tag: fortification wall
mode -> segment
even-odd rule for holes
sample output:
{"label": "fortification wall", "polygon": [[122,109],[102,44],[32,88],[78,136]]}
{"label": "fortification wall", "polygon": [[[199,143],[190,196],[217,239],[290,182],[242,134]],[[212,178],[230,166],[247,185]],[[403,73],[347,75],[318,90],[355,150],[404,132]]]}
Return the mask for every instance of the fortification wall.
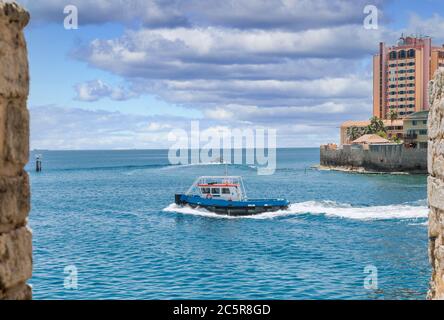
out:
{"label": "fortification wall", "polygon": [[0,299],[30,299],[32,295],[32,289],[25,283],[32,275],[32,239],[31,232],[27,225],[27,219],[30,207],[29,178],[23,167],[28,162],[29,138],[29,117],[27,107],[27,100],[29,88],[29,81],[27,51],[23,30],[29,20],[29,14],[16,4],[0,1]]}
{"label": "fortification wall", "polygon": [[334,150],[321,146],[320,153],[320,164],[325,167],[336,168],[360,169],[368,171],[387,172],[404,172],[427,173],[427,149],[418,149],[406,148],[402,145],[390,144],[386,145],[369,145],[367,149],[360,145],[344,145],[341,149]]}
{"label": "fortification wall", "polygon": [[430,85],[430,109],[428,123],[428,134],[429,138],[428,147],[428,169],[429,173],[428,182],[428,199],[430,207],[429,220],[429,256],[432,267],[432,274],[429,295],[430,298],[437,299],[444,299],[444,70],[436,73]]}

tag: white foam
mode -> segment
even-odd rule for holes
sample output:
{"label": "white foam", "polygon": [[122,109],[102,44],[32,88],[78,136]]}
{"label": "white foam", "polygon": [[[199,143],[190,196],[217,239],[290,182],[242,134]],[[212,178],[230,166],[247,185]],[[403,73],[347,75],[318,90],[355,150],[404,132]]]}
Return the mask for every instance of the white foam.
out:
{"label": "white foam", "polygon": [[184,164],[172,165],[166,166],[160,169],[161,170],[169,170],[182,168],[200,166],[216,166],[228,164],[229,163],[221,162],[204,162],[200,163],[196,163]]}
{"label": "white foam", "polygon": [[414,204],[403,204],[380,206],[358,207],[354,207],[349,204],[343,204],[332,201],[306,201],[308,202],[295,203],[291,204],[287,210],[282,210],[274,212],[269,212],[251,216],[236,217],[216,214],[208,211],[202,208],[198,208],[194,209],[187,206],[182,207],[175,204],[171,204],[166,208],[163,211],[218,218],[227,218],[270,219],[287,216],[304,214],[323,215],[330,217],[335,217],[362,220],[376,220],[399,219],[408,219],[427,218],[428,214],[428,210],[427,206]]}
{"label": "white foam", "polygon": [[411,223],[408,225],[415,226],[428,226],[428,219],[427,221],[419,223]]}

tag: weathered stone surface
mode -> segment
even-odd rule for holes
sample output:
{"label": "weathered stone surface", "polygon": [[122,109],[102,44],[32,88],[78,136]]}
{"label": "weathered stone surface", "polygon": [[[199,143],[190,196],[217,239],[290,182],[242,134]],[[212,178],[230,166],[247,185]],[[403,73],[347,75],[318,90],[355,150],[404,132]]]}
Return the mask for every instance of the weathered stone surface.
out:
{"label": "weathered stone surface", "polygon": [[26,225],[28,213],[30,209],[29,180],[28,175],[24,170],[20,176],[14,177],[8,177],[0,176],[0,234],[14,229]]}
{"label": "weathered stone surface", "polygon": [[432,176],[428,176],[428,201],[430,206],[435,208],[444,209],[444,181],[441,180]]}
{"label": "weathered stone surface", "polygon": [[439,178],[444,179],[444,139],[437,138],[429,141],[428,146],[428,170],[431,175]]}
{"label": "weathered stone surface", "polygon": [[429,213],[429,219],[428,224],[429,222],[429,237],[431,238],[435,238],[439,236],[442,228],[440,214],[442,213],[437,209],[431,206],[431,209]]}
{"label": "weathered stone surface", "polygon": [[4,290],[0,290],[0,300],[31,300],[32,298],[32,287],[25,283],[22,283],[12,288],[9,288]]}
{"label": "weathered stone surface", "polygon": [[20,283],[24,282],[32,276],[32,234],[29,228],[23,227],[0,235],[0,289],[10,288]]}
{"label": "weathered stone surface", "polygon": [[26,106],[26,102],[21,99],[16,99],[12,100],[9,100],[6,109],[5,125],[6,135],[4,145],[4,160],[22,167],[28,162],[29,156],[29,114]]}
{"label": "weathered stone surface", "polygon": [[30,18],[28,13],[21,7],[14,3],[8,3],[0,2],[0,91],[0,95],[7,97],[27,97],[29,90],[29,77],[26,44],[22,30],[27,24]]}
{"label": "weathered stone surface", "polygon": [[15,3],[6,3],[0,0],[0,299],[32,299],[32,288],[25,283],[32,275],[32,239],[31,232],[26,226],[28,213],[30,208],[29,179],[27,174],[23,169],[28,160],[29,154],[29,116],[27,108],[27,98],[29,90],[29,78],[26,43],[24,38],[23,29],[29,21],[29,14]]}
{"label": "weathered stone surface", "polygon": [[444,70],[439,70],[435,75],[434,80],[431,82],[429,91],[430,95],[430,109],[428,123],[429,148],[428,151],[428,170],[430,174],[428,178],[428,198],[430,207],[429,222],[429,259],[432,266],[432,275],[428,297],[434,299],[444,299],[444,198]]}

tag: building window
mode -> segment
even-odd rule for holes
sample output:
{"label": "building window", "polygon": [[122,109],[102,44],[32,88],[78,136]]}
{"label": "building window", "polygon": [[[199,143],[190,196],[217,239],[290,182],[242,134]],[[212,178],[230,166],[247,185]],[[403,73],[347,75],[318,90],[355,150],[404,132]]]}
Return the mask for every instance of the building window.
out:
{"label": "building window", "polygon": [[406,57],[406,51],[404,50],[400,50],[398,53],[398,59],[405,59]]}
{"label": "building window", "polygon": [[397,58],[397,54],[396,51],[391,51],[389,55],[389,59],[391,60],[395,60]]}
{"label": "building window", "polygon": [[428,145],[427,142],[420,142],[419,144],[419,148],[424,149],[426,149]]}
{"label": "building window", "polygon": [[419,134],[422,135],[427,135],[427,130],[419,130]]}
{"label": "building window", "polygon": [[407,56],[409,58],[414,58],[415,56],[415,51],[414,49],[410,49],[409,51],[408,49]]}
{"label": "building window", "polygon": [[415,120],[413,120],[412,123],[412,125],[416,126],[417,125],[417,121]]}

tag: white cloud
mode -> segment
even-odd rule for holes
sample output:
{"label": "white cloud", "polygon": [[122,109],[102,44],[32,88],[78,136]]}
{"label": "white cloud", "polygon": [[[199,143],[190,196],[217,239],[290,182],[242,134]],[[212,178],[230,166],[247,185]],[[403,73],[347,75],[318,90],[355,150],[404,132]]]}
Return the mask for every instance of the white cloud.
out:
{"label": "white cloud", "polygon": [[426,19],[421,18],[418,14],[412,13],[409,20],[409,25],[405,31],[404,30],[405,34],[414,34],[428,36],[432,37],[435,46],[441,46],[444,42],[444,36],[442,32],[444,28],[444,18],[438,14],[434,13],[430,18]]}
{"label": "white cloud", "polygon": [[111,86],[104,82],[100,80],[94,80],[88,82],[77,84],[75,87],[77,93],[76,100],[91,102],[97,101],[103,98],[109,98],[112,100],[121,101],[130,99],[138,96],[133,92],[127,89],[122,86],[115,87]]}
{"label": "white cloud", "polygon": [[79,18],[79,24],[102,24],[110,22],[120,22],[126,24],[131,24],[137,21],[143,25],[152,27],[163,26],[182,26],[188,24],[187,18],[180,13],[179,8],[164,2],[155,0],[96,0],[92,1],[88,0],[54,0],[46,1],[24,0],[18,0],[18,2],[26,7],[31,13],[33,21],[41,23],[50,22],[55,22],[59,23],[63,22],[64,17],[63,8],[68,5],[73,5],[78,8]]}
{"label": "white cloud", "polygon": [[93,40],[89,47],[77,52],[77,56],[91,65],[124,77],[139,94],[154,94],[171,103],[204,108],[211,106],[229,104],[267,106],[290,106],[302,104],[296,100],[307,99],[368,98],[371,94],[371,78],[368,69],[362,66],[361,57],[368,57],[375,49],[381,37],[390,33],[383,30],[369,32],[360,26],[348,25],[327,29],[305,30],[300,32],[277,30],[236,30],[214,27],[189,29],[185,28],[167,29],[144,29],[126,32],[122,37],[108,40]]}
{"label": "white cloud", "polygon": [[[60,0],[41,1],[29,0],[17,0],[29,9],[35,22],[58,22],[63,21],[63,8],[68,4],[78,6],[80,24],[101,24],[109,22],[117,22],[132,25],[136,22],[146,26],[152,27],[205,26],[214,25],[240,29],[284,29],[301,30],[311,28],[318,28],[349,24],[361,24],[364,18],[363,11],[364,6],[368,4],[368,0],[355,0],[351,1],[335,0],[227,0],[223,1],[215,0],[170,0],[166,1],[158,0]],[[372,3],[382,9],[384,3],[382,0],[373,0]]]}
{"label": "white cloud", "polygon": [[[387,29],[381,24],[379,30],[366,30],[363,26],[365,0],[348,1],[336,0],[258,0],[228,1],[204,0],[132,0],[101,0],[95,1],[73,0],[68,2],[79,7],[79,24],[104,24],[108,22],[124,24],[127,28],[120,37],[95,39],[85,46],[75,48],[70,57],[86,62],[90,66],[121,77],[123,85],[111,85],[102,79],[76,84],[77,100],[95,102],[101,99],[124,100],[146,94],[153,95],[171,104],[198,109],[204,114],[205,129],[228,127],[264,127],[277,129],[281,146],[311,146],[328,141],[337,136],[339,123],[344,120],[368,118],[371,113],[372,86],[371,75],[371,55],[377,51],[379,41],[393,42],[399,34]],[[185,128],[190,119],[174,117],[148,117],[98,111],[47,107],[46,112],[35,112],[31,109],[33,125],[33,147],[76,148],[149,148],[168,147],[166,136],[171,128]],[[22,0],[30,9],[34,22],[63,22],[63,8],[68,0],[34,1]],[[382,10],[382,0],[372,2]]]}
{"label": "white cloud", "polygon": [[[167,138],[172,129],[182,129],[190,133],[191,120],[186,118],[169,116],[140,116],[100,110],[89,110],[74,108],[63,108],[55,106],[41,106],[30,108],[31,122],[31,149],[37,149],[72,150],[87,149],[139,149],[168,148],[172,145]],[[278,146],[315,146],[323,139],[331,139],[338,135],[334,120],[300,124],[295,123],[290,119],[284,120],[280,123],[255,123],[234,119],[214,120],[208,118],[200,122],[201,135],[232,129],[256,129],[260,128],[269,129],[276,129],[278,133]]]}

